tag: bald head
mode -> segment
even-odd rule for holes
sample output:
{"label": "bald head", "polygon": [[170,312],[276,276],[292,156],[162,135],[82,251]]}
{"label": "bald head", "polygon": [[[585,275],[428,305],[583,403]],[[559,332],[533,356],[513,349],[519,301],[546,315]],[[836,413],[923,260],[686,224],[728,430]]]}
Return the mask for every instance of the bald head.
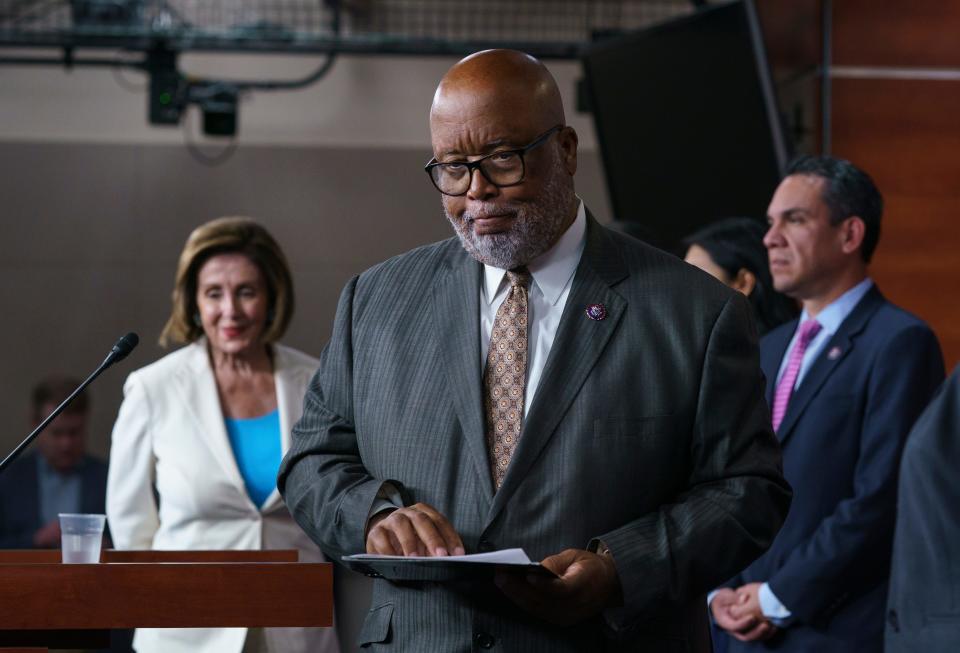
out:
{"label": "bald head", "polygon": [[472,113],[490,114],[514,121],[524,121],[534,132],[541,132],[555,125],[566,124],[560,93],[555,80],[543,64],[529,55],[513,50],[487,50],[470,55],[453,66],[442,79],[436,91],[431,109],[431,127],[437,121],[469,118]]}

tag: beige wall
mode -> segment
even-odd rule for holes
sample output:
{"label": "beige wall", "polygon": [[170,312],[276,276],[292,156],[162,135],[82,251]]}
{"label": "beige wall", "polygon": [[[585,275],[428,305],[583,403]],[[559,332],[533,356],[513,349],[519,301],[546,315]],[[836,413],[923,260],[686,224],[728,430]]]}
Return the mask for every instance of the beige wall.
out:
{"label": "beige wall", "polygon": [[[226,163],[212,168],[191,158],[184,144],[184,130],[146,126],[146,95],[126,87],[143,79],[126,72],[121,83],[106,69],[0,68],[0,303],[6,310],[0,333],[8,349],[0,370],[0,413],[6,417],[0,447],[10,449],[27,430],[29,387],[44,374],[64,371],[81,377],[98,363],[118,336],[131,329],[139,333],[143,343],[131,359],[105,374],[93,387],[94,414],[91,449],[104,456],[126,373],[162,355],[155,342],[166,316],[176,258],[189,231],[201,222],[223,214],[247,214],[264,221],[286,249],[295,271],[299,310],[286,342],[317,355],[327,338],[339,290],[348,278],[382,259],[451,234],[440,212],[439,199],[420,168],[430,156],[426,115],[434,86],[452,58],[341,58],[327,79],[301,92],[252,94],[241,104],[239,149]],[[582,162],[577,186],[601,220],[609,214],[589,116],[574,114],[572,97],[579,66],[565,62],[550,64],[566,96],[569,118],[581,135]],[[227,56],[185,57],[181,67],[190,73],[234,77],[296,78],[317,64],[312,58]],[[206,142],[211,153],[222,144]]]}
{"label": "beige wall", "polygon": [[[189,231],[199,223],[220,215],[243,214],[257,217],[273,232],[289,256],[296,283],[298,309],[285,343],[317,355],[328,338],[340,289],[351,276],[385,258],[450,235],[437,195],[421,169],[430,155],[426,115],[436,82],[452,59],[341,58],[327,79],[301,92],[250,95],[241,105],[239,149],[220,167],[203,166],[187,153],[184,129],[146,126],[146,92],[128,89],[144,79],[125,72],[119,80],[105,69],[0,68],[0,304],[3,308],[0,339],[5,345],[0,372],[1,450],[8,451],[29,431],[27,402],[31,385],[46,373],[63,372],[82,377],[100,362],[118,336],[131,330],[140,333],[142,344],[132,356],[104,374],[92,388],[93,413],[90,449],[105,457],[126,374],[164,354],[155,343],[166,318],[176,259]],[[568,105],[568,120],[581,134],[581,161],[577,190],[601,220],[610,216],[589,116],[574,114],[572,98],[578,67],[575,63],[550,63]],[[317,65],[306,57],[186,57],[182,68],[195,74],[242,77],[297,77]],[[338,623],[344,650],[351,650],[369,599],[367,579],[337,569]],[[211,154],[223,145],[207,142]],[[188,124],[196,132],[196,114]]]}
{"label": "beige wall", "polygon": [[[272,231],[286,251],[294,271],[298,309],[286,343],[317,355],[328,337],[339,291],[350,277],[382,259],[451,235],[437,196],[420,168],[429,157],[428,150],[243,146],[228,163],[215,169],[196,163],[181,146],[20,143],[0,143],[0,197],[4,198],[0,226],[0,305],[5,308],[1,331],[6,350],[0,370],[0,413],[6,417],[0,447],[8,451],[27,431],[27,405],[30,386],[44,374],[63,371],[82,377],[103,359],[113,342],[126,331],[138,331],[143,343],[131,357],[106,373],[91,387],[94,407],[90,449],[105,456],[126,373],[163,355],[156,342],[167,315],[176,259],[191,228],[219,215],[243,214],[257,217]],[[603,216],[605,200],[596,154],[584,153],[578,185],[588,204]]]}

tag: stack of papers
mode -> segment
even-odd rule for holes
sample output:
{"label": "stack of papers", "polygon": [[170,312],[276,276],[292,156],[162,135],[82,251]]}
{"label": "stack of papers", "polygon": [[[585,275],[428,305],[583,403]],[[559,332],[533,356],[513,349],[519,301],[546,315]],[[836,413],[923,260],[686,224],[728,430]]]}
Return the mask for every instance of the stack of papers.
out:
{"label": "stack of papers", "polygon": [[434,557],[412,557],[366,554],[343,556],[342,560],[350,568],[370,576],[396,580],[431,581],[450,581],[489,578],[497,571],[512,573],[531,573],[541,575],[554,576],[551,572],[536,562],[532,562],[522,548],[515,548],[483,553],[458,556]]}

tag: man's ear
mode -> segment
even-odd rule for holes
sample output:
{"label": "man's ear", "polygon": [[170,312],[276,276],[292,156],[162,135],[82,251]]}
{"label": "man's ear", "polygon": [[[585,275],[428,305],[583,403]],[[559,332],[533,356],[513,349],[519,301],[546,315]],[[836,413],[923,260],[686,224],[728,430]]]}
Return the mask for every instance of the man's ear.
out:
{"label": "man's ear", "polygon": [[557,135],[561,155],[564,167],[570,176],[574,175],[577,169],[577,157],[578,137],[576,132],[573,127],[565,126]]}
{"label": "man's ear", "polygon": [[847,254],[855,252],[861,247],[864,240],[866,228],[864,221],[858,216],[850,216],[840,225],[841,231],[841,239],[842,251]]}
{"label": "man's ear", "polygon": [[745,268],[740,268],[730,285],[733,289],[739,291],[748,298],[756,286],[756,276],[752,272]]}

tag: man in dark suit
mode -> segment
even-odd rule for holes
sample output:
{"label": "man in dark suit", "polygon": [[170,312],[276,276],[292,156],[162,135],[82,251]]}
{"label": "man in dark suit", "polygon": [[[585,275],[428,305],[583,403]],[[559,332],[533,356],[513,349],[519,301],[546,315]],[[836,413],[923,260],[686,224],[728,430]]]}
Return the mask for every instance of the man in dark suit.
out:
{"label": "man in dark suit", "polygon": [[768,212],[769,230],[765,238],[775,288],[802,302],[801,318],[770,332],[761,342],[761,358],[775,430],[783,448],[785,476],[796,491],[789,515],[772,547],[723,589],[710,596],[714,620],[733,635],[730,651],[762,650],[836,652],[882,650],[883,624],[895,514],[898,465],[908,431],[943,378],[943,362],[937,339],[925,323],[886,301],[866,271],[879,238],[882,198],[869,176],[847,161],[828,157],[804,157],[794,162],[774,194]]}
{"label": "man in dark suit", "polygon": [[305,411],[279,475],[279,486],[294,517],[332,557],[361,552],[434,556],[520,547],[558,576],[554,579],[499,576],[492,582],[394,583],[378,579],[359,643],[373,650],[422,651],[506,650],[564,652],[709,650],[704,592],[766,549],[784,517],[791,495],[780,474],[779,455],[765,406],[751,314],[744,297],[677,259],[597,224],[573,191],[578,136],[566,123],[557,85],[542,64],[522,53],[502,50],[477,53],[456,64],[443,79],[434,97],[430,121],[435,160],[426,166],[458,238],[426,246],[385,262],[351,280],[341,296],[333,335],[305,399]]}
{"label": "man in dark suit", "polygon": [[897,517],[886,624],[885,653],[952,653],[960,648],[960,562],[956,556],[960,537],[960,387],[960,366],[958,366],[918,420],[908,438],[901,465]]}
{"label": "man in dark suit", "polygon": [[[104,462],[85,453],[89,407],[87,395],[81,393],[64,412],[53,421],[34,443],[36,450],[25,455],[0,474],[0,548],[60,548],[59,512],[104,514],[107,468]],[[32,392],[32,421],[36,426],[80,384],[73,379],[54,377],[39,383]]]}

